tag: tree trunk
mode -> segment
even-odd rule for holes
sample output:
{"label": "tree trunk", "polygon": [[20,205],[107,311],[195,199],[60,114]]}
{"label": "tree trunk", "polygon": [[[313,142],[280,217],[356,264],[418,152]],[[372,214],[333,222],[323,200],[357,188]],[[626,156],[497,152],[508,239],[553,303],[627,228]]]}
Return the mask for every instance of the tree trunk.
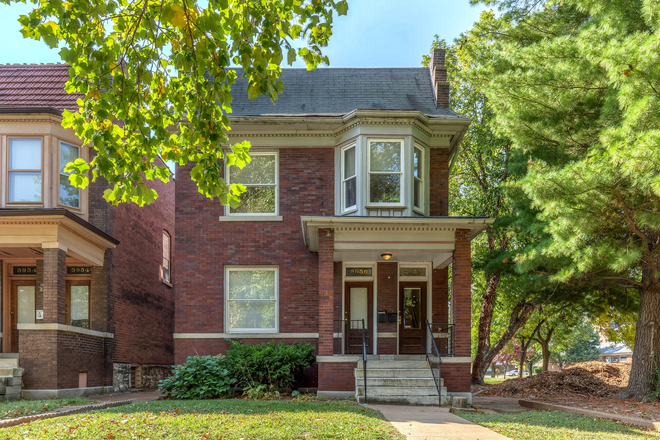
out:
{"label": "tree trunk", "polygon": [[656,283],[644,283],[645,274],[643,274],[642,283],[650,287],[640,290],[640,303],[636,331],[631,372],[628,386],[619,394],[619,398],[633,398],[642,399],[649,396],[658,386],[658,378],[654,370],[660,367],[660,289]]}
{"label": "tree trunk", "polygon": [[540,327],[537,333],[537,339],[536,337],[537,342],[541,345],[542,353],[542,372],[547,372],[549,365],[549,360],[551,353],[549,349],[549,343],[553,334],[555,327],[551,327],[548,331],[545,338],[542,336]]}
{"label": "tree trunk", "polygon": [[533,374],[533,363],[531,362],[529,362],[529,376],[532,376]]}
{"label": "tree trunk", "polygon": [[497,290],[500,280],[499,275],[493,275],[489,278],[486,291],[483,296],[483,302],[479,319],[478,336],[478,343],[472,366],[471,382],[474,384],[484,384],[484,378],[488,363],[485,358],[487,353],[491,347],[490,340],[490,335],[494,309],[494,305],[497,294]]}
{"label": "tree trunk", "polygon": [[538,307],[532,303],[521,300],[516,305],[512,311],[507,329],[504,333],[494,345],[490,347],[481,361],[479,368],[475,368],[474,363],[472,370],[472,384],[484,384],[483,379],[486,372],[486,367],[513,337],[517,331],[525,325],[530,313]]}

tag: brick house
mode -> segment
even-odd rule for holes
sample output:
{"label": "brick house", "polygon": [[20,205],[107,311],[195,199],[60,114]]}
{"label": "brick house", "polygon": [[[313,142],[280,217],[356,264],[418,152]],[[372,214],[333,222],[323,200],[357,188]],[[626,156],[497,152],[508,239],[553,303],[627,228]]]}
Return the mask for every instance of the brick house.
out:
{"label": "brick house", "polygon": [[[172,334],[174,311],[171,266],[174,228],[174,182],[153,184],[159,195],[156,203],[142,208],[132,205],[111,206],[101,197],[108,184],[101,178],[83,190],[71,187],[63,167],[78,156],[87,159],[92,152],[70,130],[61,127],[63,109],[77,109],[76,96],[67,94],[63,89],[68,76],[68,66],[61,64],[36,65],[0,65],[0,250],[1,346],[0,367],[22,367],[23,398],[88,395],[117,389],[125,390],[132,373],[132,386],[154,387],[154,381],[173,364],[174,352]],[[14,368],[14,375],[5,397],[18,397],[21,369]]]}
{"label": "brick house", "polygon": [[[382,389],[376,378],[396,376],[398,369],[428,380],[431,373],[425,355],[435,344],[441,349],[443,389],[419,389],[418,403],[432,403],[425,394],[460,395],[470,395],[471,240],[491,223],[491,219],[448,217],[448,177],[470,120],[450,110],[443,50],[435,50],[430,68],[340,69],[283,69],[284,92],[273,105],[267,97],[248,100],[244,78],[233,86],[230,141],[250,140],[252,160],[244,169],[225,168],[226,181],[247,186],[239,208],[226,207],[201,195],[190,177],[190,166],[178,167],[176,192],[177,284],[175,307],[175,363],[183,363],[187,356],[222,353],[227,347],[226,338],[238,338],[251,343],[308,341],[317,347],[317,362],[306,383],[326,395],[354,395],[362,393],[358,364],[362,347],[362,319],[364,323],[372,395],[381,401],[403,401],[405,382],[397,389]],[[429,332],[426,321],[435,324]]]}

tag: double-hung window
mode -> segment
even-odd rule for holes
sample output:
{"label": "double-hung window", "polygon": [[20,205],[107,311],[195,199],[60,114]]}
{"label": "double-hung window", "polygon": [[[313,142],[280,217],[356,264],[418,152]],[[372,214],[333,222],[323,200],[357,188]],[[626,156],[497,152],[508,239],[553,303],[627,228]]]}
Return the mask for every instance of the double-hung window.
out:
{"label": "double-hung window", "polygon": [[229,215],[277,215],[279,202],[278,197],[278,156],[276,152],[260,152],[251,154],[251,162],[241,169],[236,166],[229,167],[227,177],[230,184],[239,184],[245,187],[246,191],[240,195],[240,203],[238,207],[229,208]]}
{"label": "double-hung window", "polygon": [[10,138],[8,145],[8,189],[7,198],[8,202],[31,203],[42,203],[42,138]]}
{"label": "double-hung window", "polygon": [[225,327],[227,332],[246,333],[276,333],[278,324],[278,267],[245,267],[227,267],[225,271]]}
{"label": "double-hung window", "polygon": [[72,173],[65,172],[64,169],[68,163],[73,162],[80,157],[80,152],[78,147],[64,142],[60,142],[59,169],[59,204],[69,207],[76,208],[80,208],[80,189],[72,185],[69,180],[69,175]]}
{"label": "double-hung window", "polygon": [[357,188],[356,183],[357,179],[356,174],[356,146],[352,145],[342,150],[342,205],[342,211],[345,211],[356,208],[356,202]]}
{"label": "double-hung window", "polygon": [[369,204],[402,204],[402,160],[403,140],[369,140]]}
{"label": "double-hung window", "polygon": [[423,211],[424,197],[424,150],[417,145],[415,145],[413,151],[413,208],[419,211]]}

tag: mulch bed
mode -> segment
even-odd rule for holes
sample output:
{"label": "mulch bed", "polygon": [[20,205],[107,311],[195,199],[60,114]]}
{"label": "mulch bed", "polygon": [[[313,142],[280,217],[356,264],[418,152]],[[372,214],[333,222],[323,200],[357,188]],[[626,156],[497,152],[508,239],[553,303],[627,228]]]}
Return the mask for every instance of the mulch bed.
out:
{"label": "mulch bed", "polygon": [[627,385],[629,379],[631,364],[622,363],[616,364],[597,362],[586,362],[572,365],[560,372],[548,372],[529,377],[510,379],[500,384],[473,387],[473,392],[481,391],[478,396],[507,397],[536,400],[549,403],[605,412],[656,421],[660,421],[660,402],[656,401],[645,402],[629,399],[624,400],[616,398],[617,394]]}

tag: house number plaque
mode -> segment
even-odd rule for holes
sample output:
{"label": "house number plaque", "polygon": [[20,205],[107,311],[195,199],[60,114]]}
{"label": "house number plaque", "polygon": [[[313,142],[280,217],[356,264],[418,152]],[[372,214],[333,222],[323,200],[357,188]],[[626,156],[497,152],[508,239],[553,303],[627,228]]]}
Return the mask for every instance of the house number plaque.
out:
{"label": "house number plaque", "polygon": [[67,274],[70,275],[84,275],[91,274],[91,267],[67,267]]}
{"label": "house number plaque", "polygon": [[400,268],[400,276],[426,276],[426,268],[417,268],[404,267]]}
{"label": "house number plaque", "polygon": [[372,276],[372,269],[371,267],[363,268],[352,267],[350,268],[346,268],[346,275],[347,277],[356,276]]}
{"label": "house number plaque", "polygon": [[36,270],[36,266],[13,266],[13,275],[36,275],[37,271]]}

